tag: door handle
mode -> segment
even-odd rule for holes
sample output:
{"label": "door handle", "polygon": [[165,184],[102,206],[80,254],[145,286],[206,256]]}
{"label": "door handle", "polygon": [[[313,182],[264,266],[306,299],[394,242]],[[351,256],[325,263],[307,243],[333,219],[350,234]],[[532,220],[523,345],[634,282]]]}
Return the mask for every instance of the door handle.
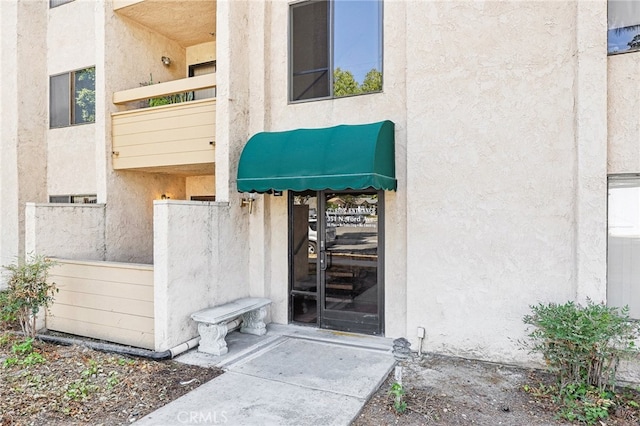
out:
{"label": "door handle", "polygon": [[321,250],[320,253],[320,268],[322,271],[326,271],[327,267],[327,263],[326,252],[323,250]]}

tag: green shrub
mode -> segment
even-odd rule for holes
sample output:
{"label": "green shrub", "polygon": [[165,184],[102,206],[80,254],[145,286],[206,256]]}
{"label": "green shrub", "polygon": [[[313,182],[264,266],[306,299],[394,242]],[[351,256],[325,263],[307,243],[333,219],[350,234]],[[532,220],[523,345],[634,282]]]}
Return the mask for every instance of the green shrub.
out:
{"label": "green shrub", "polygon": [[634,340],[640,335],[640,324],[629,318],[628,308],[616,308],[588,301],[586,307],[572,302],[531,306],[532,314],[523,317],[524,323],[535,328],[528,334],[529,340],[526,344],[531,353],[538,353],[543,356],[549,370],[556,376],[558,386],[553,388],[554,400],[561,405],[560,416],[570,420],[575,420],[590,424],[608,417],[608,410],[614,403],[617,368],[621,359],[630,358],[638,353]]}
{"label": "green shrub", "polygon": [[36,316],[41,308],[48,308],[53,301],[54,295],[57,291],[55,284],[47,281],[50,267],[55,266],[55,262],[42,256],[34,255],[28,259],[21,261],[19,260],[13,264],[3,267],[9,274],[7,281],[8,289],[0,295],[0,314],[3,321],[17,321],[25,335],[32,338],[36,336]]}
{"label": "green shrub", "polygon": [[603,391],[614,386],[619,359],[631,357],[638,352],[633,339],[638,337],[640,330],[639,324],[629,318],[627,307],[620,309],[589,301],[585,307],[570,301],[562,305],[554,304],[531,306],[533,314],[523,317],[524,324],[536,327],[528,336],[531,340],[530,351],[542,354],[550,370],[557,375],[561,388],[569,384],[586,384],[594,386]]}

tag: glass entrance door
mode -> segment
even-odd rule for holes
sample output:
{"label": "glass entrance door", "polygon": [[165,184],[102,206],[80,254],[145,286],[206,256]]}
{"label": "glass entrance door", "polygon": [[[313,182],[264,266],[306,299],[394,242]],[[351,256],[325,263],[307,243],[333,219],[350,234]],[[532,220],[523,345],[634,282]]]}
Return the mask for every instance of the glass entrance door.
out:
{"label": "glass entrance door", "polygon": [[290,317],[292,322],[310,324],[325,328],[371,334],[383,334],[383,300],[381,256],[380,243],[382,232],[380,213],[383,209],[383,193],[375,191],[367,192],[324,192],[295,193],[290,196],[290,264],[291,268]]}

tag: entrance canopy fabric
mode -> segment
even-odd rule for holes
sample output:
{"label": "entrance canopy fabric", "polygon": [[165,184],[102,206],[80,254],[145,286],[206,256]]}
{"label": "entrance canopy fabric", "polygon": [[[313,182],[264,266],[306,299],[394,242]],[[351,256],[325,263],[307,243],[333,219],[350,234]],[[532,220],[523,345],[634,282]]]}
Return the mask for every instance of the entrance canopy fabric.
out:
{"label": "entrance canopy fabric", "polygon": [[394,151],[394,123],[389,120],[370,124],[356,125],[341,125],[327,128],[311,129],[302,129],[279,132],[262,132],[251,137],[245,146],[240,158],[237,179],[238,191],[263,193],[273,191],[337,190],[362,189],[396,190]]}

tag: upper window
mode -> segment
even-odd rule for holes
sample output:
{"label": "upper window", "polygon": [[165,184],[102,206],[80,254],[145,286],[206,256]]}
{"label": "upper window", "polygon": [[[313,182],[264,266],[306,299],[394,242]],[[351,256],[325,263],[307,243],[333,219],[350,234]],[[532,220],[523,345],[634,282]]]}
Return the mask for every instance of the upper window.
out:
{"label": "upper window", "polygon": [[294,101],[345,96],[382,91],[382,0],[331,0],[317,1],[313,0],[290,5],[290,100]]}
{"label": "upper window", "polygon": [[50,0],[50,8],[52,8],[71,2],[75,0]]}
{"label": "upper window", "polygon": [[608,183],[608,224],[607,301],[609,306],[622,307],[628,304],[631,318],[640,319],[640,176],[611,176]]}
{"label": "upper window", "polygon": [[78,124],[91,123],[95,122],[95,67],[91,67],[62,74],[50,77],[50,128],[63,127]]}
{"label": "upper window", "polygon": [[608,0],[608,54],[614,54],[640,50],[640,2],[636,0]]}

